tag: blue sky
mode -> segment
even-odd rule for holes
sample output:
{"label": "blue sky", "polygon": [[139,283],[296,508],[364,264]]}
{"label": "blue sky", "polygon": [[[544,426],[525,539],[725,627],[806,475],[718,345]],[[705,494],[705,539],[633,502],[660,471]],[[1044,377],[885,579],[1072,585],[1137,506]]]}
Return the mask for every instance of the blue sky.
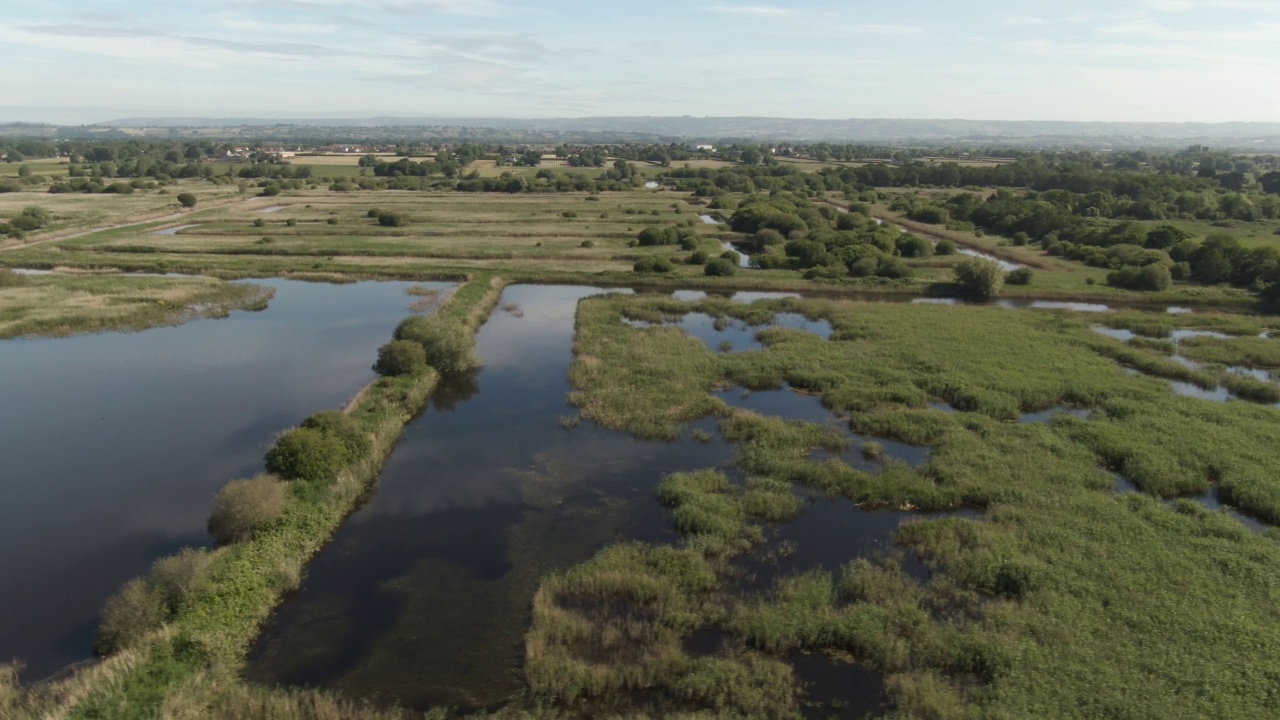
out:
{"label": "blue sky", "polygon": [[0,121],[94,122],[127,115],[245,117],[365,117],[380,115],[537,117],[651,115],[1186,121],[1280,121],[1280,0],[1031,0],[794,2],[546,0],[6,0],[0,23]]}

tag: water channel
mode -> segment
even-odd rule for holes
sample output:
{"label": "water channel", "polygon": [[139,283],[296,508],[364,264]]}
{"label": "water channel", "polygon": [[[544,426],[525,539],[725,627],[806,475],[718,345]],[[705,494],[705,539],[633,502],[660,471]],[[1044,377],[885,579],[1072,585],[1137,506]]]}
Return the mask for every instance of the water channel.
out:
{"label": "water channel", "polygon": [[[523,689],[522,661],[531,600],[542,575],[581,563],[606,544],[622,540],[674,542],[670,516],[653,495],[658,481],[669,472],[717,467],[735,476],[732,447],[721,438],[713,417],[690,424],[710,441],[646,442],[584,422],[566,430],[556,421],[573,412],[565,402],[577,300],[601,291],[578,287],[517,286],[506,289],[502,302],[519,305],[521,314],[496,313],[479,332],[478,343],[485,366],[478,374],[445,382],[427,411],[412,423],[384,470],[376,493],[310,564],[301,591],[283,605],[250,654],[246,677],[260,683],[328,687],[354,697],[373,697],[415,708],[447,705],[464,709],[495,708]],[[823,502],[824,511],[804,514],[803,544],[785,569],[810,561],[827,564],[887,545],[890,534],[909,513],[862,511],[846,502]],[[807,407],[818,399],[789,392],[752,396],[776,401],[760,410],[791,414],[786,398],[795,397]],[[803,318],[784,321],[821,332],[831,330]],[[814,541],[826,532],[842,539],[836,543]],[[809,662],[816,672],[829,665]]]}
{"label": "water channel", "polygon": [[26,661],[26,679],[37,679],[88,656],[102,602],[128,579],[144,573],[153,560],[185,546],[208,546],[205,523],[213,494],[228,480],[262,471],[262,455],[274,435],[317,410],[339,406],[374,376],[370,368],[377,350],[407,313],[406,282],[368,282],[338,285],[279,280],[254,280],[277,290],[267,309],[138,332],[0,341],[0,406],[0,454],[5,464],[0,490],[0,658]]}

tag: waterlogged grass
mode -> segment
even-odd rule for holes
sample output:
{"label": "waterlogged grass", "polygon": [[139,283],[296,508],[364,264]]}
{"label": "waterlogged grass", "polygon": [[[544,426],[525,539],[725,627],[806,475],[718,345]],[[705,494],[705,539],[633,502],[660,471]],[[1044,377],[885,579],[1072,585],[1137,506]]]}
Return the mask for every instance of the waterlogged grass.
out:
{"label": "waterlogged grass", "polygon": [[[985,511],[980,521],[957,517],[906,522],[896,533],[897,545],[922,559],[932,572],[927,583],[907,575],[894,557],[858,559],[838,572],[815,571],[778,578],[766,592],[739,598],[725,591],[723,558],[752,543],[744,490],[716,472],[669,476],[658,490],[686,538],[677,548],[611,549],[577,570],[677,590],[689,571],[646,558],[714,546],[701,554],[703,584],[677,597],[705,599],[701,610],[670,615],[650,657],[625,666],[645,669],[633,681],[596,684],[594,694],[672,683],[683,658],[674,639],[707,622],[726,631],[741,653],[831,652],[885,672],[896,717],[995,717],[1266,718],[1274,715],[1277,676],[1272,649],[1280,644],[1274,608],[1280,585],[1280,530],[1255,533],[1227,514],[1175,496],[1215,492],[1220,500],[1274,524],[1280,523],[1280,441],[1277,410],[1245,402],[1218,403],[1174,394],[1165,381],[1124,370],[1217,382],[1167,358],[1168,347],[1103,338],[1089,327],[1096,317],[1057,312],[777,299],[745,307],[714,299],[690,304],[663,297],[614,295],[580,303],[572,399],[586,418],[645,437],[676,438],[690,419],[716,414],[725,438],[737,445],[737,467],[782,489],[801,482],[870,506],[934,509],[977,506]],[[708,391],[731,384],[764,389],[784,385],[816,394],[862,436],[930,446],[928,461],[918,468],[888,457],[878,470],[859,470],[838,460],[811,461],[812,449],[840,442],[830,427],[728,409]],[[663,324],[693,311],[761,323],[774,312],[797,312],[832,322],[831,341],[801,330],[761,327],[762,350],[717,354],[675,325],[629,326],[623,318]],[[1218,360],[1261,360],[1260,317],[1126,313],[1105,319],[1160,338],[1176,327],[1210,327],[1248,338],[1190,344],[1231,355]],[[606,605],[594,604],[591,617],[568,617],[586,638],[621,621]],[[1021,414],[1059,406],[1089,408],[1089,418],[1061,415],[1046,423],[1018,423]],[[1146,492],[1116,493],[1112,473],[1121,473]],[[567,701],[552,682],[541,690]]]}
{"label": "waterlogged grass", "polygon": [[1275,339],[1256,337],[1237,337],[1224,339],[1211,337],[1189,337],[1179,342],[1181,353],[1192,360],[1203,363],[1212,363],[1231,366],[1244,366],[1256,368],[1273,369],[1280,368],[1280,339]]}
{"label": "waterlogged grass", "polygon": [[221,317],[237,309],[260,309],[265,307],[274,289],[248,284],[231,284],[209,277],[139,277],[135,276],[50,274],[23,276],[21,284],[0,287],[0,338],[32,336],[61,336],[110,330],[139,330],[159,325],[170,325],[201,317]]}
{"label": "waterlogged grass", "polygon": [[[102,663],[83,670],[57,685],[20,693],[11,704],[22,711],[14,717],[41,717],[48,713],[70,718],[245,717],[349,717],[361,708],[325,696],[280,692],[237,685],[236,674],[250,643],[284,593],[297,587],[303,563],[321,548],[366,491],[405,426],[424,405],[436,383],[437,373],[382,378],[364,390],[348,412],[349,420],[324,416],[315,421],[341,441],[360,440],[359,456],[332,476],[291,481],[288,500],[279,516],[255,526],[251,538],[225,546],[191,573],[179,572],[193,563],[161,563],[139,590],[181,587],[179,591],[141,598],[147,602],[124,606],[147,609],[153,596],[164,601],[154,614],[164,621],[158,629],[120,637],[119,650]],[[441,309],[442,316],[473,331],[498,301],[503,282],[486,275],[459,289]],[[369,717],[400,717],[404,714],[374,712]],[[137,613],[124,613],[125,619],[134,620]],[[155,619],[143,612],[142,622]]]}

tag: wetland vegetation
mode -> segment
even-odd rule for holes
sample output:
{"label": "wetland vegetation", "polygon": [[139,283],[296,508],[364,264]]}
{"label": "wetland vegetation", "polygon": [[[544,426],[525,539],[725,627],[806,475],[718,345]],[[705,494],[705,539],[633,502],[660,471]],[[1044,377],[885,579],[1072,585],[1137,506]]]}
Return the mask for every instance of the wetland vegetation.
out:
{"label": "wetland vegetation", "polygon": [[[70,619],[57,638],[81,649],[38,657],[41,676],[95,648],[102,657],[42,683],[0,668],[0,714],[18,718],[525,717],[1268,718],[1274,713],[1280,554],[1280,321],[1268,313],[1280,287],[1278,240],[1244,231],[1277,219],[1275,158],[1198,153],[1022,153],[997,163],[881,158],[870,148],[736,146],[694,155],[676,146],[565,148],[449,146],[409,155],[286,161],[264,150],[224,164],[214,143],[75,142],[67,165],[45,162],[5,183],[0,215],[10,228],[0,267],[54,270],[50,275],[0,271],[0,337],[125,330],[204,332],[205,324],[153,327],[286,303],[296,280],[448,280],[459,286],[394,284],[395,304],[376,315],[380,334],[337,337],[360,369],[309,406],[254,422],[216,483],[197,482],[202,511],[113,571],[98,623]],[[17,369],[35,366],[7,339]],[[26,343],[90,342],[108,335]]]}

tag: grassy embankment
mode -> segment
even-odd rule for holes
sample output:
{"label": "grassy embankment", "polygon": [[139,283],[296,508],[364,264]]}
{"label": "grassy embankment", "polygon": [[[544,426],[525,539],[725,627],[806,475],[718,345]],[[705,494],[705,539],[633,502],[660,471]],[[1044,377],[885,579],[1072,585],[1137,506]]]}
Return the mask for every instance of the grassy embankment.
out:
{"label": "grassy embankment", "polygon": [[[660,493],[688,538],[677,547],[622,545],[543,585],[529,639],[530,684],[563,702],[693,698],[689,687],[705,691],[731,708],[790,712],[797,688],[775,658],[797,651],[828,651],[883,671],[899,717],[1003,717],[1266,718],[1274,712],[1275,597],[1280,590],[1280,532],[1254,533],[1225,513],[1172,497],[1216,491],[1220,498],[1271,522],[1280,524],[1280,485],[1267,471],[1278,464],[1277,410],[1244,402],[1218,403],[1174,395],[1163,380],[1127,373],[1112,358],[1173,373],[1158,350],[1103,338],[1089,329],[1090,321],[1157,328],[1175,320],[1159,314],[1085,318],[1068,313],[786,300],[745,307],[719,302],[690,305],[666,299],[613,297],[582,302],[572,375],[584,417],[650,438],[678,435],[684,422],[709,413],[720,415],[722,432],[739,446],[738,466],[754,479],[744,486],[706,475],[667,479]],[[983,519],[950,518],[906,523],[896,535],[898,545],[920,556],[934,572],[925,584],[906,576],[895,557],[851,559],[849,566],[778,578],[764,594],[734,595],[724,560],[755,539],[745,497],[763,481],[779,493],[794,482],[820,488],[868,507],[942,508],[977,505]],[[807,458],[812,448],[831,440],[821,427],[732,410],[706,392],[726,382],[758,389],[791,383],[847,416],[852,433],[931,446],[930,460],[919,468],[890,460],[874,473]],[[835,331],[831,342],[800,330],[766,329],[764,350],[718,355],[674,327],[632,328],[621,317],[654,320],[693,310],[758,320],[764,306],[830,319]],[[679,643],[708,626],[724,632],[729,644],[716,658],[692,662]],[[1063,416],[1049,423],[1017,424],[1018,413],[1062,405],[1090,409],[1089,419]],[[1193,323],[1251,335],[1262,329],[1255,317],[1203,315]],[[1115,493],[1112,472],[1121,472],[1146,492]],[[933,409],[930,400],[949,402],[958,412]]]}
{"label": "grassy embankment", "polygon": [[0,338],[36,336],[61,336],[110,330],[139,330],[160,325],[171,325],[202,317],[222,317],[237,309],[261,309],[275,291],[270,288],[248,284],[232,284],[208,277],[129,277],[105,275],[21,275],[0,269]]}
{"label": "grassy embankment", "polygon": [[[380,712],[321,694],[251,688],[239,682],[238,672],[250,643],[284,594],[297,587],[303,566],[326,542],[369,489],[403,429],[424,406],[439,377],[430,368],[426,372],[381,378],[363,391],[344,416],[354,422],[361,452],[354,461],[336,471],[291,481],[279,515],[263,523],[246,539],[209,552],[190,553],[158,561],[149,578],[127,585],[104,612],[118,631],[110,638],[118,648],[101,662],[83,669],[68,678],[22,691],[0,684],[0,709],[17,718],[168,718],[349,717],[358,710],[366,717],[402,717],[397,711]],[[439,321],[459,334],[473,334],[497,303],[504,281],[485,273],[460,287],[436,313]],[[146,627],[162,620],[156,629]]]}

